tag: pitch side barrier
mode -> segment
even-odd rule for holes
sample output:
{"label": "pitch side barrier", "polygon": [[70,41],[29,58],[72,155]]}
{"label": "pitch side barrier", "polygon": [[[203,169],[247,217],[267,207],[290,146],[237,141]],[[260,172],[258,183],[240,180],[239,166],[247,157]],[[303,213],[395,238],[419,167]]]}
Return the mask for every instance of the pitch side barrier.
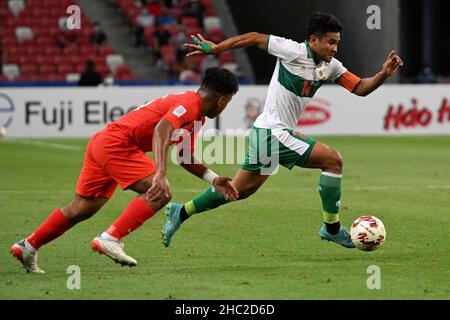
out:
{"label": "pitch side barrier", "polygon": [[[450,85],[441,84],[437,85],[384,85],[367,97],[358,97],[335,85],[323,86],[310,101],[297,123],[297,130],[304,134],[313,136],[322,135],[450,135]],[[0,88],[0,127],[6,128],[6,138],[89,137],[109,123],[146,102],[164,95],[189,90],[196,90],[198,86],[144,86],[130,87],[79,88],[78,87]],[[238,92],[224,112],[220,115],[219,122],[208,118],[202,130],[202,136],[207,137],[220,135],[231,136],[245,136],[264,107],[267,86],[244,85]]]}

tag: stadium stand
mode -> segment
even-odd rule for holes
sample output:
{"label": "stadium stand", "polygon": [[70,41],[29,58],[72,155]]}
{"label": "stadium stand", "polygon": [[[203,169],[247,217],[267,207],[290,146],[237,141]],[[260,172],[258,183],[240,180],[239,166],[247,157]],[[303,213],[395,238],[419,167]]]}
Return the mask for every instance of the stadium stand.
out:
{"label": "stadium stand", "polygon": [[[111,76],[120,81],[132,81],[136,80],[131,71],[126,65],[122,58],[118,57],[106,41],[99,46],[90,41],[94,31],[92,23],[88,17],[81,12],[82,29],[68,30],[66,26],[67,7],[77,3],[73,0],[45,0],[35,1],[13,0],[6,1],[2,0],[0,4],[0,54],[2,65],[2,73],[0,81],[15,81],[74,82],[83,71],[87,60],[91,60],[95,63],[95,67],[102,77]],[[113,64],[108,64],[108,61],[113,61]]]}
{"label": "stadium stand", "polygon": [[[43,82],[56,82],[74,84],[84,71],[87,60],[92,60],[98,73],[104,78],[113,78],[115,82],[127,83],[139,82],[126,62],[123,56],[119,54],[109,45],[106,37],[102,37],[102,41],[96,41],[94,23],[81,11],[82,29],[69,30],[66,25],[67,7],[78,3],[74,0],[0,0],[0,82],[13,84]],[[190,36],[200,33],[212,41],[219,42],[225,38],[221,23],[211,0],[100,0],[107,1],[117,9],[117,14],[123,16],[125,25],[129,26],[131,39],[137,36],[153,59],[147,61],[154,61],[155,67],[168,74],[171,83],[189,84],[198,82],[207,66],[215,65],[227,68],[239,76],[239,68],[231,51],[212,58],[202,56],[186,57],[187,52],[184,43],[191,42]],[[138,18],[144,11],[146,19]],[[145,21],[145,27],[141,26],[141,21]]]}
{"label": "stadium stand", "polygon": [[[211,0],[201,0],[197,1],[187,0],[174,1],[168,0],[164,1],[144,0],[139,1],[131,0],[112,0],[127,22],[134,31],[140,26],[138,19],[141,13],[146,16],[149,14],[152,15],[156,25],[148,26],[143,31],[145,44],[155,57],[159,60],[157,63],[167,70],[173,78],[183,83],[198,82],[201,77],[202,70],[202,66],[205,56],[187,57],[188,62],[180,61],[181,53],[186,53],[184,46],[184,42],[191,42],[190,36],[199,33],[214,42],[221,42],[224,38],[224,34],[219,17],[216,14],[215,9]],[[218,56],[219,65],[228,68],[239,76],[239,68],[235,61],[233,53],[228,52]],[[157,25],[169,32],[170,38],[167,44],[159,45],[158,40],[158,29]],[[186,63],[191,68],[190,72],[183,68],[179,69],[177,65]]]}

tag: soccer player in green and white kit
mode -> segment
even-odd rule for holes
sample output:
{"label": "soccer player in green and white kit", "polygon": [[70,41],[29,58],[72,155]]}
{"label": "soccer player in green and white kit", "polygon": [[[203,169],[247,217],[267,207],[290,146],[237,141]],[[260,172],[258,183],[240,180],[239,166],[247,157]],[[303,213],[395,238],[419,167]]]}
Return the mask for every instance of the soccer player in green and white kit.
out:
{"label": "soccer player in green and white kit", "polygon": [[[357,96],[366,96],[377,88],[403,64],[401,58],[392,51],[383,65],[381,71],[372,77],[362,79],[348,71],[334,56],[337,51],[342,25],[332,14],[314,13],[309,19],[307,30],[307,39],[302,43],[276,36],[253,32],[232,37],[217,44],[204,39],[201,35],[192,39],[197,43],[185,45],[194,50],[187,55],[215,54],[234,49],[257,46],[278,58],[268,90],[263,113],[256,120],[249,136],[249,145],[244,162],[232,182],[239,193],[239,199],[244,199],[255,193],[268,178],[278,163],[290,169],[296,166],[307,168],[318,168],[322,170],[319,182],[319,191],[322,202],[324,223],[319,232],[320,238],[335,242],[347,248],[355,248],[346,229],[339,224],[339,210],[341,193],[342,161],[340,154],[329,146],[295,131],[296,124],[309,100],[325,80],[332,80]],[[163,244],[167,247],[180,224],[194,214],[215,208],[236,199],[228,199],[212,187],[210,187],[184,205],[173,203],[168,205],[163,232]],[[211,181],[215,176],[214,172],[208,171]]]}

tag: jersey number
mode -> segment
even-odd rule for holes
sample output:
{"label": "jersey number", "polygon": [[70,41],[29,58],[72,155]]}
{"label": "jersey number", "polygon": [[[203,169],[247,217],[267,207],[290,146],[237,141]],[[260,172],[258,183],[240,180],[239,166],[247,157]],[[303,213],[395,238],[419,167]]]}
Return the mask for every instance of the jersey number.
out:
{"label": "jersey number", "polygon": [[303,85],[303,87],[301,91],[301,96],[309,96],[310,93],[314,84],[314,81],[312,81],[304,80]]}

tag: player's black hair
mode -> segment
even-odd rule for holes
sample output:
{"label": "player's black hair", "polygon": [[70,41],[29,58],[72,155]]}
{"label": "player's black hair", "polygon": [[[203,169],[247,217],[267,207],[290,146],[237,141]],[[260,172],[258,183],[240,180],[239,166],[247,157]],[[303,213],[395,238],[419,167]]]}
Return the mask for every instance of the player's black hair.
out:
{"label": "player's black hair", "polygon": [[308,40],[311,35],[315,35],[321,37],[328,32],[340,32],[343,27],[341,23],[331,14],[324,13],[320,12],[314,12],[309,18],[307,28],[307,36]]}
{"label": "player's black hair", "polygon": [[208,68],[205,73],[205,75],[201,84],[201,87],[205,88],[220,95],[229,95],[234,94],[239,90],[238,82],[234,74],[230,71],[223,68],[215,67],[213,68]]}

